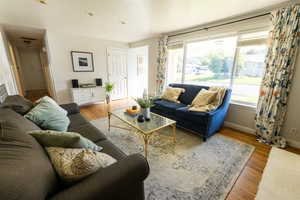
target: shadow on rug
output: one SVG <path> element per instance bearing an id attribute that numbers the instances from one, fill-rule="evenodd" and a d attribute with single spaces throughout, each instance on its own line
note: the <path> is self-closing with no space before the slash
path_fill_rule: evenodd
<path id="1" fill-rule="evenodd" d="M 230 139 L 218 134 L 210 138 L 204 144 L 200 137 L 181 129 L 177 129 L 177 142 L 175 146 L 170 139 L 155 135 L 151 140 L 148 153 L 148 160 L 150 167 L 150 174 L 145 183 L 145 192 L 146 200 L 224 200 L 238 176 L 254 150 L 253 146 Z M 123 151 L 128 154 L 139 153 L 143 153 L 143 141 L 140 136 L 125 130 L 114 128 L 108 134 L 107 125 L 107 117 L 101 119 L 92 121 L 92 124 L 102 131 L 111 141 Z M 112 124 L 124 126 L 125 124 L 113 117 Z M 159 132 L 162 134 L 170 134 L 172 129 L 167 127 Z"/>

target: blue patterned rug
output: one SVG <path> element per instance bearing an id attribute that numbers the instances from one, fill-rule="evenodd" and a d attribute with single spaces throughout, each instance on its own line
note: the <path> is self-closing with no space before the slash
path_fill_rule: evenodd
<path id="1" fill-rule="evenodd" d="M 253 146 L 230 139 L 218 134 L 210 138 L 204 144 L 200 137 L 181 129 L 177 129 L 177 142 L 175 146 L 172 141 L 160 136 L 154 136 L 151 141 L 149 148 L 148 160 L 150 167 L 150 174 L 145 183 L 146 200 L 224 200 L 254 150 Z M 106 134 L 109 139 L 124 152 L 128 154 L 137 153 L 143 153 L 143 141 L 140 136 L 121 129 L 112 128 L 109 134 L 107 130 L 107 118 L 91 121 L 96 127 Z M 167 135 L 171 133 L 171 128 L 166 128 L 159 132 Z M 114 118 L 111 124 L 124 125 L 124 123 Z"/>

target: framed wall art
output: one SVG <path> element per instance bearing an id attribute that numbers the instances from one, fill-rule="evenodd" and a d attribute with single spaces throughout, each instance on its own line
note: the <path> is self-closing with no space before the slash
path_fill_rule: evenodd
<path id="1" fill-rule="evenodd" d="M 75 72 L 94 72 L 93 54 L 94 53 L 89 52 L 73 51 L 71 51 L 71 56 L 72 60 L 73 70 Z"/>

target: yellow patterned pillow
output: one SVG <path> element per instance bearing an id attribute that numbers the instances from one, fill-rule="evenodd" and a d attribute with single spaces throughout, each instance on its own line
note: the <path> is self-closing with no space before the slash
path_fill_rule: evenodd
<path id="1" fill-rule="evenodd" d="M 197 106 L 195 107 L 204 106 L 209 104 L 216 98 L 217 92 L 218 91 L 210 91 L 205 89 L 201 89 L 199 93 L 197 95 L 192 102 L 191 106 Z"/>
<path id="2" fill-rule="evenodd" d="M 116 160 L 110 156 L 104 153 L 99 152 L 95 152 L 89 149 L 75 148 L 48 147 L 46 149 L 50 157 L 52 163 L 56 171 L 62 180 L 69 182 L 77 181 L 91 174 L 96 172 L 98 169 L 106 167 L 116 162 Z"/>
<path id="3" fill-rule="evenodd" d="M 172 101 L 172 102 L 181 103 L 178 100 L 178 98 L 180 94 L 185 92 L 185 89 L 181 88 L 176 88 L 168 87 L 170 88 L 166 88 L 161 98 L 165 100 Z"/>

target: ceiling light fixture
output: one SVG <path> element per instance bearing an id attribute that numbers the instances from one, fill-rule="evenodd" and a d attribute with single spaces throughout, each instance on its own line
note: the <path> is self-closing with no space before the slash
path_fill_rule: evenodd
<path id="1" fill-rule="evenodd" d="M 94 16 L 94 12 L 89 11 L 88 10 L 87 15 L 91 17 Z"/>
<path id="2" fill-rule="evenodd" d="M 120 23 L 123 25 L 127 24 L 127 22 L 123 20 L 120 20 Z"/>
<path id="3" fill-rule="evenodd" d="M 47 0 L 38 0 L 39 3 L 46 5 L 47 4 Z"/>

